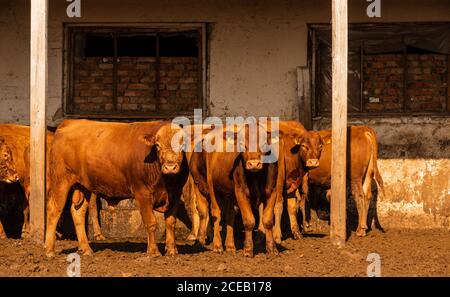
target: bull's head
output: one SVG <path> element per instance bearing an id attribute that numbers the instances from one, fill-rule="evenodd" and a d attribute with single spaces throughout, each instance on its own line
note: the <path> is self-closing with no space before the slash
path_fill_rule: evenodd
<path id="1" fill-rule="evenodd" d="M 158 160 L 161 165 L 161 170 L 163 174 L 171 175 L 179 173 L 181 168 L 184 156 L 184 137 L 180 137 L 180 134 L 184 133 L 181 127 L 171 123 L 163 125 L 155 134 L 150 134 L 144 135 L 143 140 L 145 144 L 151 147 L 151 154 L 153 158 Z M 177 139 L 177 143 L 174 144 L 173 139 Z"/>
<path id="2" fill-rule="evenodd" d="M 263 156 L 271 154 L 269 146 L 278 142 L 278 137 L 272 137 L 273 133 L 268 132 L 262 125 L 255 125 L 253 132 L 250 126 L 252 125 L 244 125 L 236 132 L 224 131 L 223 136 L 227 143 L 227 145 L 231 145 L 235 144 L 242 157 L 245 169 L 251 172 L 255 172 L 261 170 L 263 167 Z M 266 137 L 260 137 L 262 133 L 266 133 Z M 263 139 L 266 143 L 261 143 Z"/>
<path id="3" fill-rule="evenodd" d="M 319 166 L 319 161 L 323 146 L 323 141 L 318 132 L 313 131 L 309 131 L 299 135 L 295 134 L 291 135 L 294 140 L 294 144 L 290 152 L 297 153 L 307 168 L 311 169 Z"/>
<path id="4" fill-rule="evenodd" d="M 3 138 L 0 138 L 0 181 L 3 181 L 7 183 L 11 183 L 15 182 L 19 180 L 19 175 L 17 174 L 13 160 L 12 153 L 10 149 L 6 143 Z"/>

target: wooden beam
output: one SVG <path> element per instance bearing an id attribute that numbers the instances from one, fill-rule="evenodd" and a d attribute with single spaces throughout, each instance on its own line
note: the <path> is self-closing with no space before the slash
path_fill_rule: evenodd
<path id="1" fill-rule="evenodd" d="M 39 242 L 43 242 L 44 238 L 45 218 L 45 188 L 46 128 L 46 110 L 47 88 L 47 31 L 48 9 L 48 0 L 32 0 L 31 3 L 30 68 L 30 122 L 31 126 L 30 137 L 30 178 L 31 185 L 30 202 L 30 232 L 33 239 Z"/>
<path id="2" fill-rule="evenodd" d="M 332 0 L 332 141 L 331 187 L 332 193 L 330 215 L 331 222 L 330 235 L 333 244 L 340 246 L 345 245 L 346 235 L 346 158 L 347 148 L 347 109 L 348 51 L 348 19 L 347 0 Z"/>

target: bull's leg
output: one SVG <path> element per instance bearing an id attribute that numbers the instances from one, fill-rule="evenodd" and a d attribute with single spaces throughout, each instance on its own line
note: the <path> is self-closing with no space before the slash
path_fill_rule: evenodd
<path id="1" fill-rule="evenodd" d="M 23 207 L 22 205 L 24 221 L 22 228 L 21 238 L 24 239 L 28 237 L 30 230 L 30 223 L 29 225 L 30 219 L 29 205 L 30 197 L 30 185 L 24 185 L 25 198 L 23 202 Z"/>
<path id="2" fill-rule="evenodd" d="M 205 196 L 201 195 L 197 190 L 197 195 L 195 195 L 195 202 L 199 217 L 199 226 L 197 238 L 199 243 L 204 246 L 206 241 L 206 237 L 208 225 L 209 215 L 209 210 L 208 212 L 209 205 L 207 200 Z"/>
<path id="3" fill-rule="evenodd" d="M 147 231 L 148 243 L 147 252 L 150 256 L 155 257 L 161 256 L 161 255 L 156 244 L 156 232 L 157 224 L 156 219 L 153 213 L 153 197 L 150 197 L 149 193 L 145 191 L 141 191 L 135 194 L 135 199 L 140 211 L 144 225 Z"/>
<path id="4" fill-rule="evenodd" d="M 208 188 L 211 200 L 211 205 L 210 203 L 211 211 L 211 219 L 214 227 L 213 250 L 214 252 L 221 253 L 223 252 L 223 248 L 221 234 L 220 235 L 221 223 L 221 212 L 220 207 L 218 204 L 213 185 L 212 180 L 213 179 L 208 179 Z"/>
<path id="5" fill-rule="evenodd" d="M 252 235 L 253 229 L 255 225 L 255 219 L 251 209 L 250 200 L 246 195 L 243 190 L 239 187 L 235 186 L 235 192 L 236 198 L 241 214 L 245 232 L 244 249 L 244 256 L 249 257 L 253 257 L 253 242 Z M 267 229 L 266 232 L 267 234 Z"/>
<path id="6" fill-rule="evenodd" d="M 97 195 L 93 193 L 92 193 L 90 198 L 89 205 L 89 216 L 91 219 L 92 224 L 94 233 L 94 239 L 97 241 L 102 241 L 107 239 L 103 236 L 101 228 L 99 222 L 98 212 L 97 203 Z"/>
<path id="7" fill-rule="evenodd" d="M 178 252 L 176 246 L 175 238 L 175 234 L 176 214 L 177 214 L 180 203 L 180 199 L 178 198 L 175 203 L 174 206 L 165 213 L 166 238 L 166 244 L 165 248 L 166 252 L 166 255 L 171 256 L 175 256 Z"/>
<path id="8" fill-rule="evenodd" d="M 86 214 L 89 204 L 89 203 L 86 199 L 82 199 L 82 201 L 76 201 L 81 204 L 72 203 L 70 211 L 73 219 L 78 240 L 79 245 L 79 249 L 83 255 L 92 256 L 93 252 L 89 245 L 88 240 L 86 233 L 86 229 L 85 222 Z M 75 192 L 79 192 L 79 190 L 75 190 Z"/>
<path id="9" fill-rule="evenodd" d="M 58 222 L 63 210 L 70 189 L 73 184 L 68 181 L 60 181 L 54 184 L 51 191 L 49 191 L 49 198 L 47 204 L 47 219 L 45 239 L 44 249 L 47 257 L 55 257 L 55 248 L 56 230 Z"/>
<path id="10" fill-rule="evenodd" d="M 308 197 L 307 199 L 307 194 L 300 194 L 299 191 L 296 191 L 296 194 L 299 207 L 302 213 L 302 219 L 303 231 L 304 233 L 313 232 L 312 227 L 309 220 L 307 216 L 307 208 L 306 204 Z"/>
<path id="11" fill-rule="evenodd" d="M 0 221 L 0 239 L 7 239 L 7 237 L 2 224 Z"/>
<path id="12" fill-rule="evenodd" d="M 291 229 L 291 231 L 294 237 L 294 239 L 298 239 L 302 238 L 298 224 L 297 219 L 297 202 L 295 196 L 293 197 L 288 197 L 287 200 L 287 206 L 289 218 Z"/>
<path id="13" fill-rule="evenodd" d="M 262 222 L 263 220 L 264 229 L 266 230 L 265 234 L 266 238 L 266 252 L 269 254 L 278 254 L 278 251 L 275 245 L 275 241 L 274 241 L 272 229 L 273 229 L 274 221 L 274 210 L 277 199 L 277 193 L 274 191 L 269 197 L 266 202 L 264 206 L 263 215 Z"/>
<path id="14" fill-rule="evenodd" d="M 351 191 L 356 203 L 358 214 L 358 227 L 356 231 L 356 235 L 359 236 L 364 236 L 366 235 L 367 227 L 367 222 L 366 224 L 367 216 L 367 210 L 366 203 L 365 199 L 361 182 L 357 181 L 352 181 L 351 184 Z"/>
<path id="15" fill-rule="evenodd" d="M 278 196 L 274 209 L 274 216 L 275 222 L 273 230 L 273 236 L 274 240 L 277 244 L 281 244 L 282 235 L 281 228 L 281 221 L 283 209 L 283 196 L 281 193 L 280 195 L 276 195 Z"/>
<path id="16" fill-rule="evenodd" d="M 234 238 L 234 228 L 235 215 L 234 206 L 232 202 L 233 201 L 227 201 L 226 210 L 226 238 L 225 243 L 226 251 L 235 254 L 236 250 Z"/>

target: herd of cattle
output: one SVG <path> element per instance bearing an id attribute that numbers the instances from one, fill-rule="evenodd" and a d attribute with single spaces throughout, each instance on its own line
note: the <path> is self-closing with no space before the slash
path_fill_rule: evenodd
<path id="1" fill-rule="evenodd" d="M 159 256 L 155 235 L 157 223 L 153 211 L 164 212 L 166 233 L 166 255 L 173 255 L 177 253 L 175 241 L 175 221 L 180 207 L 185 207 L 193 225 L 188 238 L 205 246 L 209 221 L 213 227 L 213 249 L 217 252 L 223 252 L 221 226 L 226 227 L 225 250 L 235 253 L 234 231 L 236 214 L 240 212 L 245 235 L 243 252 L 245 256 L 253 256 L 253 234 L 256 226 L 260 234 L 265 234 L 266 253 L 277 253 L 276 243 L 280 243 L 282 238 L 281 217 L 285 204 L 288 212 L 291 231 L 295 238 L 302 237 L 297 219 L 297 212 L 300 207 L 303 214 L 302 229 L 309 232 L 310 226 L 305 214 L 305 202 L 308 198 L 308 187 L 312 184 L 327 188 L 327 200 L 331 199 L 330 187 L 331 173 L 331 131 L 308 131 L 297 121 L 280 121 L 276 131 L 269 125 L 260 125 L 268 136 L 270 148 L 277 149 L 277 161 L 272 163 L 262 162 L 262 157 L 272 152 L 249 149 L 250 129 L 245 125 L 241 126 L 212 128 L 201 125 L 202 134 L 198 137 L 189 138 L 192 149 L 206 141 L 206 134 L 222 140 L 224 146 L 231 145 L 240 148 L 230 151 L 185 150 L 186 142 L 174 143 L 180 147 L 176 150 L 172 140 L 177 133 L 190 133 L 196 126 L 180 127 L 164 121 L 127 123 L 100 122 L 85 120 L 66 120 L 57 129 L 55 133 L 47 132 L 47 217 L 44 249 L 47 256 L 54 256 L 58 222 L 68 199 L 71 204 L 70 208 L 81 252 L 87 255 L 92 253 L 86 233 L 85 220 L 87 210 L 93 223 L 95 240 L 104 240 L 99 224 L 96 199 L 100 197 L 113 205 L 124 199 L 134 198 L 141 214 L 148 238 L 148 255 Z M 375 132 L 367 126 L 354 126 L 349 128 L 348 162 L 348 182 L 357 207 L 359 224 L 355 234 L 364 236 L 368 228 L 367 222 L 372 180 L 376 182 L 379 194 L 383 194 L 383 182 L 377 166 L 378 145 Z M 0 126 L 0 182 L 13 183 L 19 182 L 25 191 L 23 237 L 29 232 L 29 220 L 30 182 L 29 161 L 30 131 L 28 126 L 5 124 Z M 0 222 L 0 237 L 5 238 L 5 233 Z"/>

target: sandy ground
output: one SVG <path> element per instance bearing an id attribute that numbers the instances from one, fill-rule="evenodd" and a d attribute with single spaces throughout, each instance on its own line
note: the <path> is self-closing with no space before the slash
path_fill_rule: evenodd
<path id="1" fill-rule="evenodd" d="M 263 245 L 255 245 L 255 258 L 244 258 L 242 254 L 242 243 L 237 241 L 238 252 L 234 255 L 226 254 L 219 255 L 211 251 L 209 246 L 205 249 L 178 240 L 179 255 L 174 257 L 147 258 L 145 241 L 112 241 L 90 243 L 95 253 L 93 257 L 81 256 L 81 276 L 366 276 L 368 263 L 366 259 L 369 253 L 378 253 L 381 257 L 381 276 L 450 276 L 450 232 L 443 230 L 391 230 L 383 233 L 373 230 L 364 239 L 352 235 L 343 249 L 332 246 L 327 234 L 311 234 L 299 240 L 285 239 L 279 247 L 280 256 L 266 256 Z M 65 276 L 67 269 L 67 255 L 77 250 L 77 242 L 68 240 L 56 241 L 57 256 L 51 260 L 44 257 L 42 247 L 27 240 L 8 239 L 0 241 L 0 276 Z M 164 244 L 160 243 L 160 251 L 164 252 Z"/>

